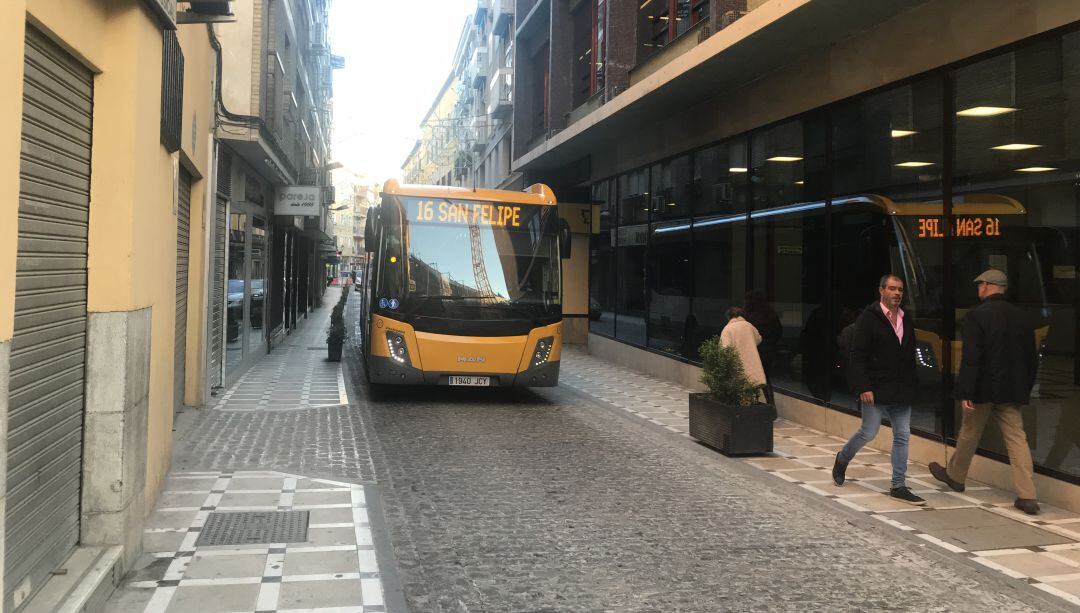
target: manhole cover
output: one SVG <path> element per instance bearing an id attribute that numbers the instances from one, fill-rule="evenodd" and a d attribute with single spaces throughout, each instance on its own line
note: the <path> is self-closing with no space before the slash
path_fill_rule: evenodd
<path id="1" fill-rule="evenodd" d="M 280 512 L 218 512 L 210 513 L 195 546 L 232 545 L 263 543 L 306 542 L 309 519 L 309 511 L 284 511 Z"/>

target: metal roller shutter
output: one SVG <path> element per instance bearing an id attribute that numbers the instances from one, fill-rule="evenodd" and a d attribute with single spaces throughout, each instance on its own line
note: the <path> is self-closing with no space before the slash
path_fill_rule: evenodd
<path id="1" fill-rule="evenodd" d="M 27 586 L 34 593 L 77 544 L 79 533 L 81 462 L 84 412 L 84 378 L 87 319 L 87 236 L 88 232 L 93 74 L 30 25 L 26 29 L 26 45 L 21 142 L 20 189 L 14 332 L 11 349 L 4 585 L 4 610 L 15 610 L 14 591 Z"/>
<path id="2" fill-rule="evenodd" d="M 174 360 L 174 410 L 180 410 L 183 405 L 185 378 L 187 305 L 189 270 L 190 205 L 192 177 L 188 171 L 182 168 L 179 173 L 176 257 L 176 306 Z"/>
<path id="3" fill-rule="evenodd" d="M 211 337 L 210 342 L 210 383 L 212 388 L 223 387 L 223 369 L 224 325 L 226 248 L 225 250 L 227 211 L 227 200 L 219 194 L 216 198 L 214 216 L 213 261 L 213 284 L 210 296 Z"/>

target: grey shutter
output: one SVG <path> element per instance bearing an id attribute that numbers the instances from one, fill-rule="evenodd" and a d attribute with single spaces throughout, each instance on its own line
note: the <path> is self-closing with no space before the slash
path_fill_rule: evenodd
<path id="1" fill-rule="evenodd" d="M 209 376 L 211 388 L 217 388 L 223 386 L 222 365 L 224 334 L 225 269 L 226 252 L 225 247 L 227 201 L 222 195 L 218 194 L 215 201 L 213 243 L 213 268 L 210 313 L 211 322 L 210 355 L 210 372 Z"/>
<path id="2" fill-rule="evenodd" d="M 34 593 L 77 544 L 79 533 L 81 462 L 84 410 L 84 379 L 87 320 L 87 236 L 88 232 L 93 74 L 30 25 L 26 29 L 14 332 L 11 349 L 4 585 L 4 610 L 15 610 L 12 593 L 27 582 Z"/>
<path id="3" fill-rule="evenodd" d="M 189 271 L 189 251 L 191 188 L 192 178 L 189 172 L 181 167 L 179 174 L 176 257 L 176 306 L 174 360 L 174 411 L 182 408 L 184 395 L 187 327 L 187 303 Z"/>

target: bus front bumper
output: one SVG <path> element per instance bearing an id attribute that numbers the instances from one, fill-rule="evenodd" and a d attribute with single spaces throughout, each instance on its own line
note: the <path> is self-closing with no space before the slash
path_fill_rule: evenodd
<path id="1" fill-rule="evenodd" d="M 376 356 L 368 356 L 370 383 L 381 384 L 410 385 L 449 385 L 449 377 L 453 375 L 478 376 L 486 376 L 491 377 L 491 387 L 549 387 L 558 385 L 559 361 L 554 361 L 517 373 L 475 373 L 423 371 L 410 366 L 401 365 L 386 357 Z"/>

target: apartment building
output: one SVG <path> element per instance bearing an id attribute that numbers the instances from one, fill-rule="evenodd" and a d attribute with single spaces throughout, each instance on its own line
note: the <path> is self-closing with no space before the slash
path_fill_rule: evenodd
<path id="1" fill-rule="evenodd" d="M 844 436 L 858 426 L 858 404 L 847 387 L 840 337 L 855 315 L 876 297 L 877 279 L 888 271 L 901 276 L 908 287 L 905 308 L 916 322 L 921 395 L 914 408 L 912 456 L 944 462 L 960 425 L 960 411 L 950 394 L 959 364 L 962 316 L 978 302 L 972 279 L 987 267 L 1007 272 L 1011 298 L 1036 320 L 1041 362 L 1034 398 L 1024 414 L 1042 500 L 1080 509 L 1080 428 L 1071 416 L 1080 397 L 1080 307 L 1077 274 L 1080 208 L 1074 179 L 1080 167 L 1080 72 L 1080 4 L 1067 0 L 768 0 L 651 0 L 643 2 L 518 0 L 517 11 L 513 171 L 550 184 L 560 199 L 579 199 L 595 206 L 589 261 L 589 349 L 593 353 L 698 387 L 699 345 L 722 329 L 725 309 L 736 304 L 755 310 L 772 331 L 764 356 L 781 415 Z M 1009 470 L 1000 438 L 987 437 L 971 477 L 1009 488 Z"/>
<path id="2" fill-rule="evenodd" d="M 221 143 L 213 218 L 217 228 L 211 308 L 210 357 L 208 393 L 233 381 L 286 334 L 318 304 L 325 281 L 325 257 L 334 253 L 333 232 L 328 226 L 328 210 L 335 197 L 331 182 L 330 135 L 333 62 L 327 32 L 329 0 L 236 0 L 232 3 L 237 23 L 218 29 L 219 44 L 230 51 L 223 56 L 222 111 L 216 134 Z"/>

